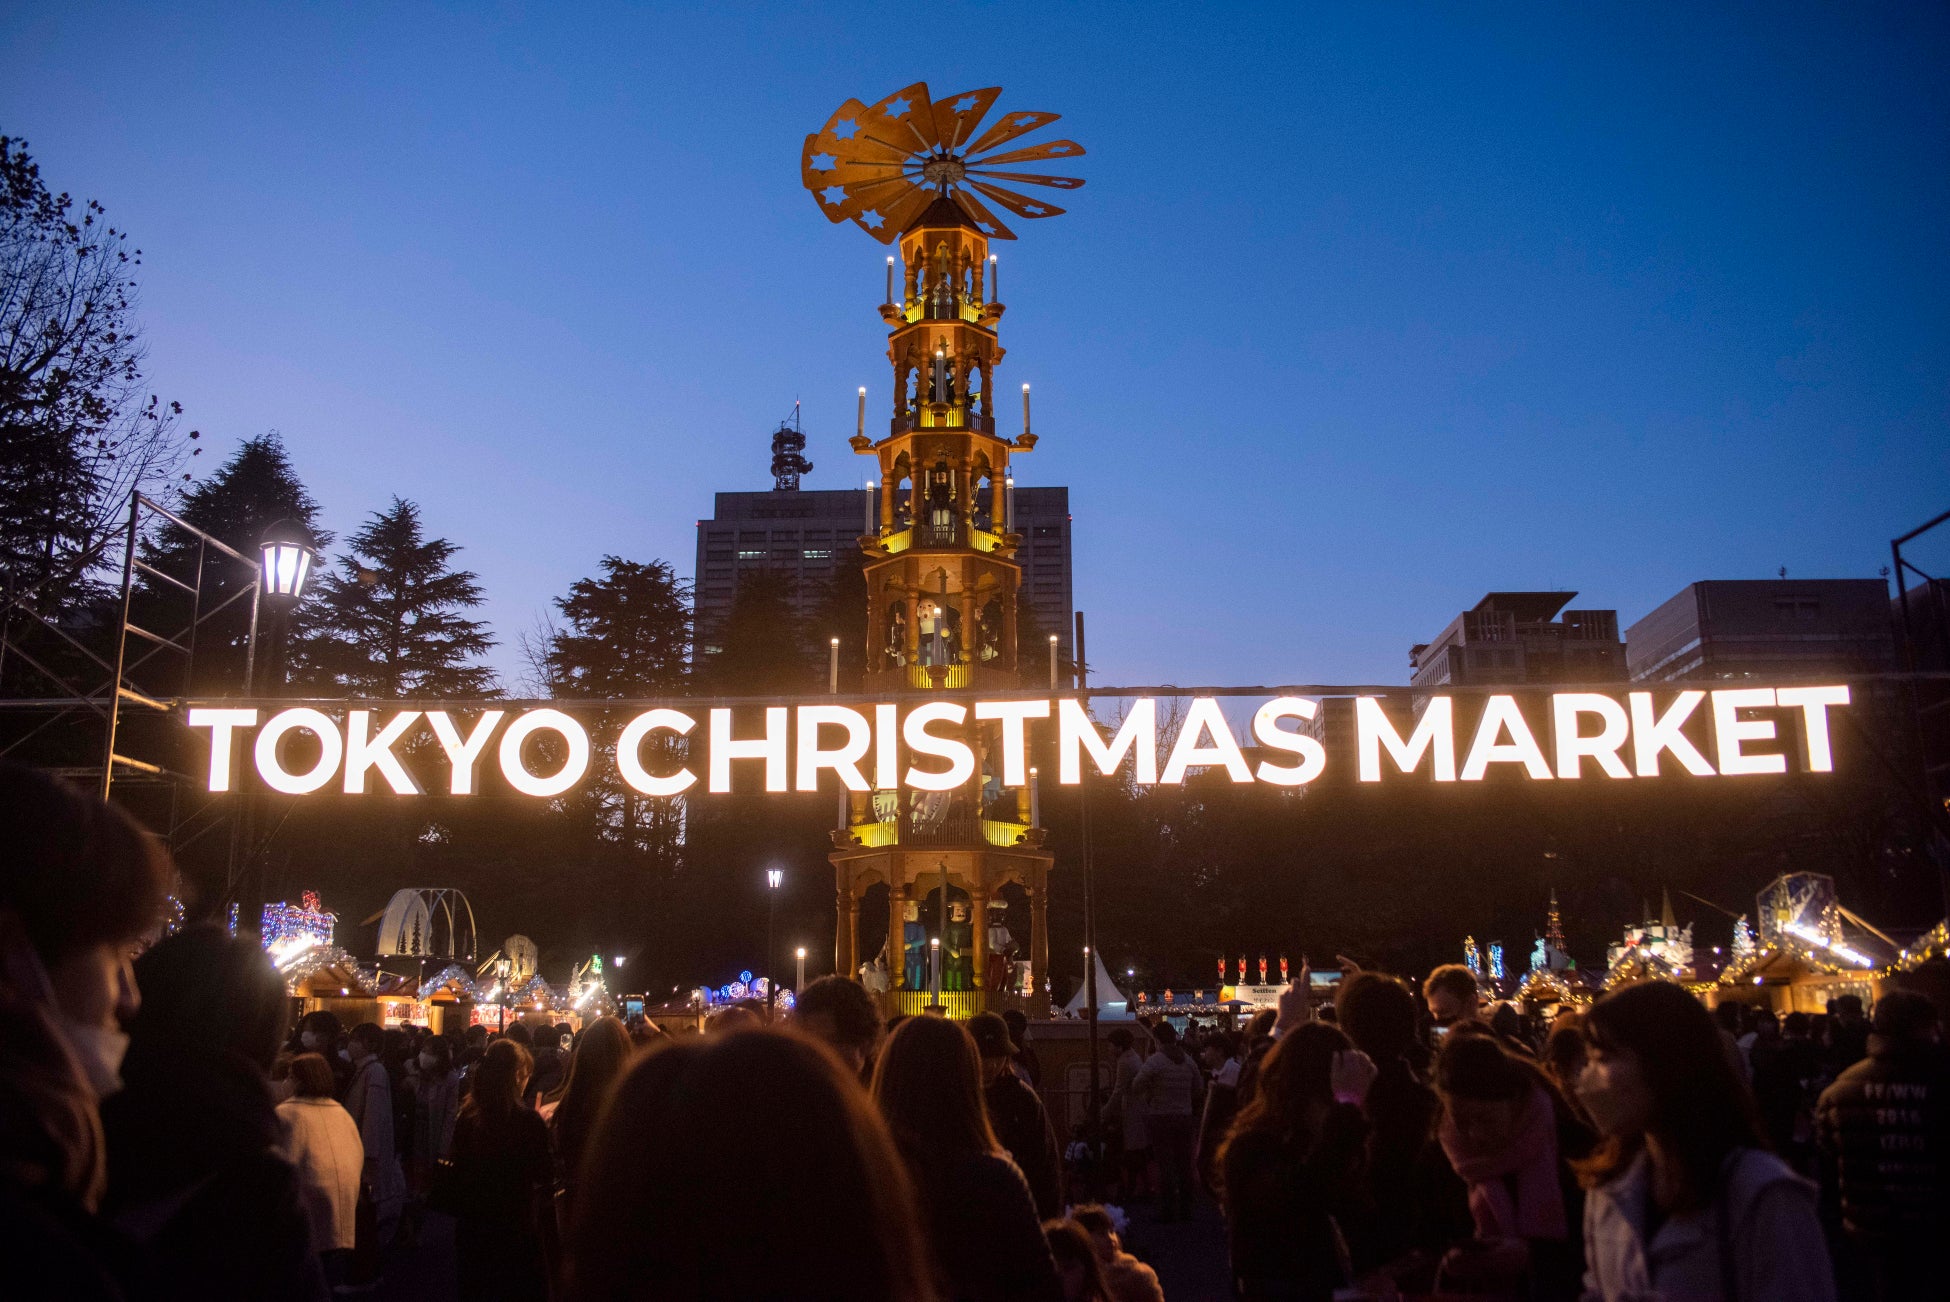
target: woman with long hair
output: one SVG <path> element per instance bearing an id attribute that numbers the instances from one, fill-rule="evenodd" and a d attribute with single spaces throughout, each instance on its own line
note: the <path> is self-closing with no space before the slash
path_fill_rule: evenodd
<path id="1" fill-rule="evenodd" d="M 1533 1060 L 1519 1056 L 1504 1038 L 1465 1024 L 1449 1034 L 1435 1062 L 1434 1085 L 1443 1106 L 1436 1133 L 1453 1169 L 1466 1185 L 1475 1238 L 1444 1256 L 1444 1278 L 1460 1285 L 1552 1297 L 1574 1294 L 1583 1268 L 1581 1238 L 1582 1201 L 1570 1162 L 1589 1152 L 1592 1137 Z"/>
<path id="2" fill-rule="evenodd" d="M 635 1048 L 623 1023 L 614 1016 L 603 1016 L 585 1029 L 572 1051 L 566 1077 L 560 1087 L 542 1099 L 549 1111 L 548 1126 L 564 1196 L 572 1202 L 587 1141 L 605 1101 L 628 1067 Z"/>
<path id="3" fill-rule="evenodd" d="M 1064 1302 L 1113 1302 L 1091 1236 L 1081 1225 L 1069 1219 L 1054 1219 L 1044 1223 L 1044 1234 L 1056 1266 L 1063 1291 Z"/>
<path id="4" fill-rule="evenodd" d="M 1359 1108 L 1377 1069 L 1336 1027 L 1318 1022 L 1300 1024 L 1275 1042 L 1260 1064 L 1255 1091 L 1242 1108 L 1218 1156 L 1221 1197 L 1228 1224 L 1232 1273 L 1237 1296 L 1246 1299 L 1327 1299 L 1351 1281 L 1348 1251 L 1338 1222 L 1347 1216 L 1365 1214 L 1367 1198 L 1363 1153 L 1368 1130 Z"/>
<path id="5" fill-rule="evenodd" d="M 773 1029 L 679 1039 L 637 1057 L 612 1092 L 589 1139 L 569 1239 L 566 1296 L 574 1302 L 633 1302 L 638 1299 L 739 1299 L 754 1302 L 933 1302 L 929 1266 L 907 1178 L 885 1126 L 858 1085 L 832 1054 L 806 1037 Z"/>
<path id="6" fill-rule="evenodd" d="M 1577 1093 L 1602 1138 L 1597 1150 L 1578 1167 L 1587 1189 L 1585 1297 L 1611 1301 L 1656 1296 L 1735 1302 L 1831 1302 L 1837 1292 L 1819 1218 L 1815 1188 L 1767 1149 L 1750 1095 L 1723 1050 L 1719 1029 L 1700 1002 L 1676 984 L 1649 982 L 1615 991 L 1592 1006 L 1583 1025 L 1588 1055 Z"/>
<path id="7" fill-rule="evenodd" d="M 944 1296 L 956 1300 L 1061 1299 L 1061 1287 L 1027 1184 L 996 1139 L 985 1110 L 977 1048 L 961 1023 L 924 1015 L 903 1020 L 886 1041 L 876 1062 L 872 1093 L 921 1197 Z"/>
<path id="8" fill-rule="evenodd" d="M 521 1101 L 533 1064 L 527 1049 L 505 1037 L 489 1045 L 456 1121 L 446 1189 L 436 1188 L 437 1208 L 455 1214 L 459 1295 L 471 1302 L 540 1302 L 548 1296 L 547 1268 L 537 1203 L 550 1184 L 553 1172 L 545 1123 Z"/>

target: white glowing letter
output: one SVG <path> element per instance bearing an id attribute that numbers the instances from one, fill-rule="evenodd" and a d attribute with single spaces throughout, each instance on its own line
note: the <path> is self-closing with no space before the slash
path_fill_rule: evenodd
<path id="1" fill-rule="evenodd" d="M 785 707 L 767 707 L 765 711 L 765 731 L 762 739 L 734 740 L 731 734 L 733 712 L 727 708 L 714 708 L 710 714 L 710 745 L 708 790 L 713 793 L 728 793 L 731 789 L 731 761 L 741 759 L 763 759 L 765 766 L 765 789 L 769 794 L 787 791 L 787 730 L 788 712 Z"/>
<path id="2" fill-rule="evenodd" d="M 1189 766 L 1223 765 L 1233 783 L 1250 783 L 1252 775 L 1217 701 L 1212 698 L 1194 698 L 1184 720 L 1161 778 L 1163 785 L 1182 783 Z M 1198 741 L 1208 732 L 1213 740 L 1211 746 L 1201 746 Z"/>
<path id="3" fill-rule="evenodd" d="M 1743 689 L 1715 690 L 1711 693 L 1715 736 L 1720 772 L 1724 775 L 1745 775 L 1785 773 L 1787 758 L 1783 755 L 1747 755 L 1742 752 L 1742 742 L 1770 740 L 1777 736 L 1776 724 L 1771 720 L 1740 721 L 1737 712 L 1742 709 L 1766 708 L 1776 705 L 1775 691 L 1769 687 Z"/>
<path id="4" fill-rule="evenodd" d="M 1002 720 L 1002 768 L 1001 785 L 1010 788 L 1019 788 L 1027 784 L 1026 745 L 1026 720 L 1033 718 L 1049 718 L 1050 709 L 1048 700 L 1003 702 L 978 702 L 974 708 L 974 717 L 979 720 Z"/>
<path id="5" fill-rule="evenodd" d="M 563 712 L 551 709 L 527 711 L 516 718 L 502 735 L 498 751 L 500 766 L 505 779 L 517 792 L 534 797 L 552 797 L 563 794 L 581 780 L 589 765 L 590 745 L 586 732 L 576 720 Z M 530 735 L 541 730 L 554 731 L 563 738 L 568 750 L 562 768 L 552 776 L 538 777 L 527 771 L 522 758 L 523 745 Z"/>
<path id="6" fill-rule="evenodd" d="M 1156 701 L 1152 698 L 1134 699 L 1115 736 L 1105 744 L 1082 703 L 1068 697 L 1058 702 L 1059 783 L 1072 786 L 1081 782 L 1081 751 L 1087 750 L 1101 775 L 1114 775 L 1126 754 L 1135 752 L 1135 782 L 1139 785 L 1156 785 Z"/>
<path id="7" fill-rule="evenodd" d="M 260 777 L 272 790 L 285 794 L 302 795 L 320 789 L 330 781 L 343 756 L 343 741 L 336 723 L 318 710 L 300 707 L 286 710 L 272 717 L 258 734 L 255 744 L 255 760 Z M 313 770 L 301 775 L 293 775 L 284 770 L 278 757 L 278 746 L 285 733 L 295 728 L 311 731 L 319 738 L 321 755 Z"/>
<path id="8" fill-rule="evenodd" d="M 656 797 L 677 796 L 696 782 L 695 774 L 686 768 L 669 775 L 653 775 L 642 765 L 640 751 L 643 740 L 652 732 L 661 730 L 673 732 L 680 736 L 689 734 L 695 728 L 695 719 L 675 709 L 658 708 L 647 711 L 634 717 L 619 734 L 616 754 L 618 771 L 631 788 L 643 794 Z"/>
<path id="9" fill-rule="evenodd" d="M 1484 710 L 1460 775 L 1462 781 L 1478 781 L 1484 778 L 1489 764 L 1495 762 L 1522 763 L 1531 779 L 1551 779 L 1553 775 L 1513 696 L 1495 693 L 1487 698 Z M 1511 739 L 1506 742 L 1497 739 L 1506 731 Z"/>
<path id="10" fill-rule="evenodd" d="M 354 709 L 347 713 L 345 762 L 342 789 L 349 794 L 362 794 L 366 790 L 366 771 L 376 768 L 395 794 L 421 794 L 422 790 L 416 780 L 403 767 L 390 749 L 419 716 L 419 711 L 403 711 L 388 722 L 376 736 L 369 737 L 372 710 Z"/>
<path id="11" fill-rule="evenodd" d="M 892 790 L 898 786 L 898 765 L 899 737 L 896 705 L 883 703 L 875 705 L 875 761 L 874 784 L 878 790 Z"/>
<path id="12" fill-rule="evenodd" d="M 1269 701 L 1260 707 L 1253 720 L 1253 732 L 1258 743 L 1270 749 L 1288 751 L 1301 757 L 1296 767 L 1277 767 L 1263 761 L 1255 769 L 1259 781 L 1282 786 L 1302 785 L 1315 779 L 1324 771 L 1326 756 L 1321 743 L 1311 736 L 1286 731 L 1278 726 L 1278 720 L 1291 717 L 1310 720 L 1317 716 L 1319 708 L 1316 702 L 1302 698 L 1281 697 Z"/>
<path id="13" fill-rule="evenodd" d="M 188 712 L 187 723 L 190 727 L 208 727 L 212 728 L 208 792 L 226 792 L 230 790 L 233 761 L 233 733 L 236 728 L 255 726 L 259 712 L 254 709 L 214 708 L 193 708 Z"/>
<path id="14" fill-rule="evenodd" d="M 1617 753 L 1629 737 L 1630 723 L 1625 708 L 1610 697 L 1595 693 L 1559 693 L 1552 696 L 1557 774 L 1562 779 L 1581 778 L 1581 759 L 1594 759 L 1607 777 L 1628 778 L 1632 775 Z M 1579 730 L 1579 715 L 1596 714 L 1601 720 L 1601 730 L 1594 736 L 1583 736 Z"/>
<path id="15" fill-rule="evenodd" d="M 1456 780 L 1452 699 L 1445 697 L 1430 698 L 1421 718 L 1406 742 L 1399 736 L 1377 697 L 1357 697 L 1355 701 L 1360 782 L 1381 781 L 1381 751 L 1385 748 L 1401 773 L 1411 773 L 1419 766 L 1425 753 L 1430 755 L 1435 781 Z"/>
<path id="16" fill-rule="evenodd" d="M 923 705 L 909 712 L 902 722 L 902 737 L 908 749 L 919 754 L 949 761 L 949 766 L 944 772 L 930 773 L 909 765 L 904 780 L 906 786 L 925 791 L 946 791 L 955 789 L 968 782 L 976 769 L 973 751 L 962 741 L 938 737 L 927 732 L 927 725 L 934 722 L 963 723 L 967 716 L 966 706 L 941 701 Z"/>
<path id="17" fill-rule="evenodd" d="M 427 720 L 449 761 L 451 770 L 450 793 L 454 795 L 469 795 L 475 793 L 474 778 L 475 768 L 493 732 L 505 714 L 502 710 L 490 709 L 481 714 L 470 734 L 463 738 L 446 711 L 429 711 Z"/>
<path id="18" fill-rule="evenodd" d="M 1647 691 L 1628 694 L 1636 770 L 1639 777 L 1653 777 L 1659 775 L 1659 756 L 1662 751 L 1670 752 L 1688 772 L 1696 776 L 1714 776 L 1716 771 L 1682 731 L 1683 725 L 1706 696 L 1699 690 L 1681 691 L 1663 715 L 1655 718 L 1652 695 Z"/>
<path id="19" fill-rule="evenodd" d="M 1833 761 L 1827 707 L 1850 704 L 1850 689 L 1845 685 L 1777 689 L 1776 696 L 1777 704 L 1783 707 L 1799 706 L 1803 711 L 1805 740 L 1808 769 L 1812 772 L 1833 772 Z"/>
<path id="20" fill-rule="evenodd" d="M 818 791 L 818 771 L 822 768 L 832 768 L 849 791 L 868 791 L 870 787 L 858 765 L 872 744 L 872 730 L 867 720 L 857 710 L 837 705 L 798 706 L 796 781 L 797 790 L 807 792 Z M 821 750 L 818 733 L 821 726 L 836 726 L 846 730 L 846 740 L 838 750 Z"/>

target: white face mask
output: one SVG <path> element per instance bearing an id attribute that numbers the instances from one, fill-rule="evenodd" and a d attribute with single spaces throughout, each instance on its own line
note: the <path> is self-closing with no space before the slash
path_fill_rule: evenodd
<path id="1" fill-rule="evenodd" d="M 61 1032 L 80 1063 L 97 1098 L 106 1098 L 122 1088 L 119 1071 L 131 1038 L 124 1032 L 62 1018 L 58 1022 Z"/>
<path id="2" fill-rule="evenodd" d="M 337 1052 L 340 1060 L 348 1063 L 352 1061 L 352 1057 L 349 1049 L 341 1049 Z"/>
<path id="3" fill-rule="evenodd" d="M 271 1093 L 274 1103 L 281 1103 L 290 1099 L 295 1096 L 295 1081 L 288 1077 L 283 1080 L 270 1082 Z"/>
<path id="4" fill-rule="evenodd" d="M 301 1033 L 301 1044 L 306 1051 L 317 1052 L 321 1049 L 321 1037 L 313 1032 L 308 1031 Z"/>
<path id="5" fill-rule="evenodd" d="M 438 1061 L 432 1053 L 421 1053 L 418 1057 L 419 1068 L 424 1072 L 433 1072 Z"/>

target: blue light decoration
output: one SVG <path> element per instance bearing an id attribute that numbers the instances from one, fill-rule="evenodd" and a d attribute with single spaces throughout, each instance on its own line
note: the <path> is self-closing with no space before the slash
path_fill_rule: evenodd
<path id="1" fill-rule="evenodd" d="M 326 949 L 332 946 L 337 918 L 335 914 L 322 908 L 319 897 L 314 891 L 304 891 L 299 904 L 284 902 L 264 905 L 261 920 L 261 934 L 263 946 L 281 967 L 297 954 L 314 949 Z"/>
<path id="2" fill-rule="evenodd" d="M 752 973 L 748 970 L 741 972 L 739 976 L 739 982 L 749 986 L 753 979 Z"/>
<path id="3" fill-rule="evenodd" d="M 1466 936 L 1464 943 L 1464 964 L 1473 975 L 1480 979 L 1483 973 L 1481 956 L 1478 945 L 1473 936 Z"/>
<path id="4" fill-rule="evenodd" d="M 1489 969 L 1491 981 L 1502 982 L 1505 976 L 1504 955 L 1503 945 L 1499 942 L 1493 942 L 1489 947 Z"/>

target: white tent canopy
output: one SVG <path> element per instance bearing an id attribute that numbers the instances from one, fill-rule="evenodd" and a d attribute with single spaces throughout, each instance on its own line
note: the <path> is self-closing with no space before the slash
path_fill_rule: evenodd
<path id="1" fill-rule="evenodd" d="M 1103 963 L 1100 954 L 1092 954 L 1096 969 L 1098 1019 L 1104 1021 L 1135 1021 L 1127 994 L 1120 990 Z M 1077 992 L 1065 1008 L 1066 1014 L 1081 1018 L 1086 1016 L 1088 982 L 1079 983 Z"/>

